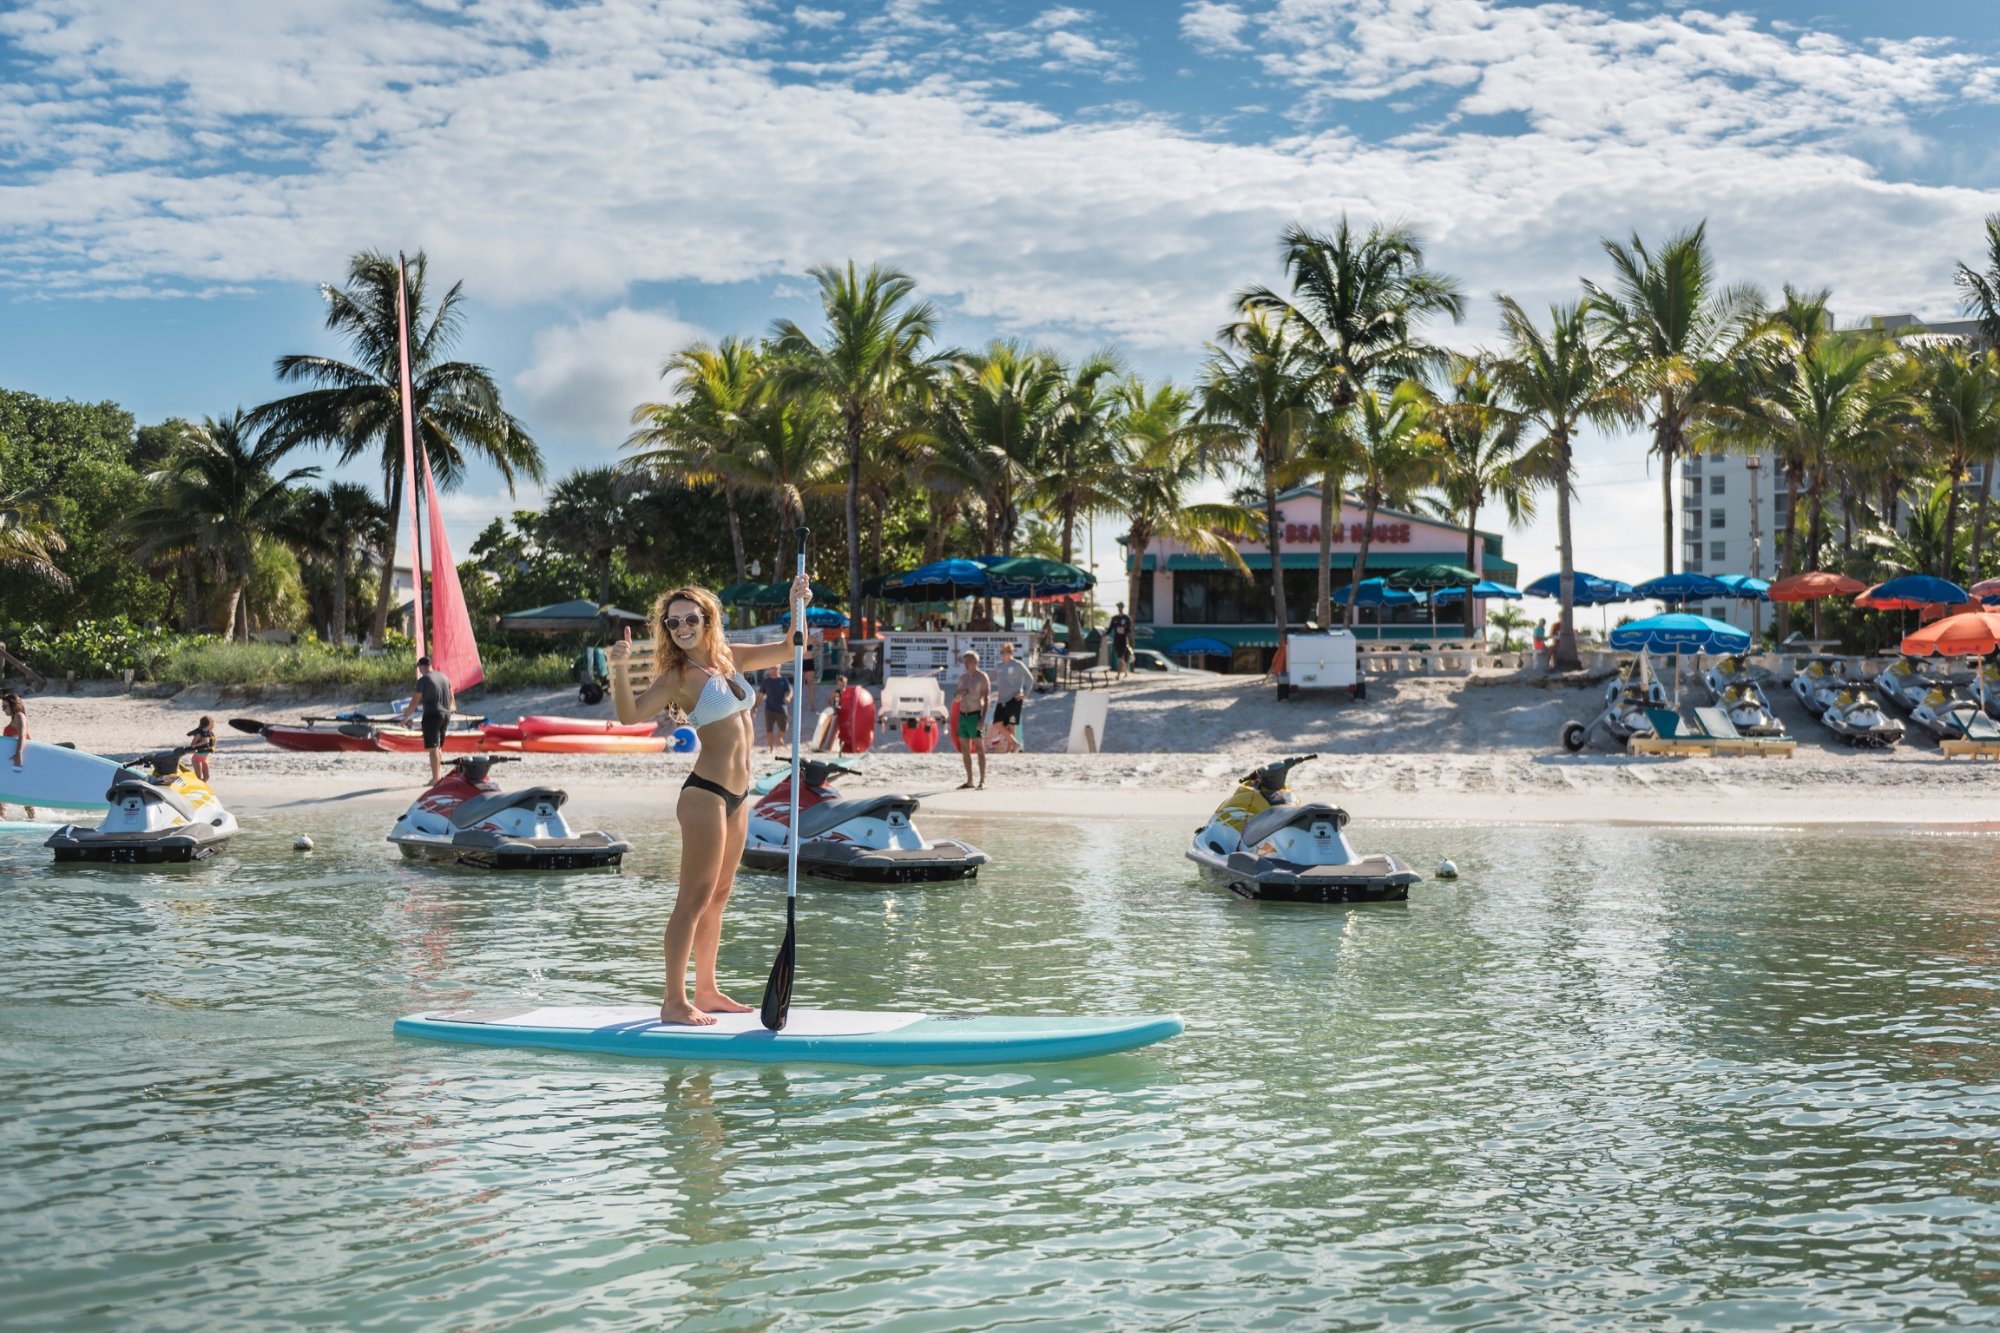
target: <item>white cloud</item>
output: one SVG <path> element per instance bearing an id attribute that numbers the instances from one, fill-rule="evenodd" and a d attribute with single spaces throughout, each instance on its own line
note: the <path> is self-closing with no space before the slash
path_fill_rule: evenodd
<path id="1" fill-rule="evenodd" d="M 792 17 L 795 22 L 804 27 L 818 29 L 833 28 L 843 22 L 846 16 L 843 10 L 823 9 L 800 5 L 793 9 Z"/>
<path id="2" fill-rule="evenodd" d="M 1241 35 L 1250 18 L 1236 5 L 1215 0 L 1196 0 L 1183 11 L 1179 27 L 1184 37 L 1196 47 L 1214 51 L 1241 52 L 1250 49 Z"/>
<path id="3" fill-rule="evenodd" d="M 694 341 L 710 339 L 711 335 L 671 314 L 620 308 L 603 315 L 547 327 L 534 334 L 530 363 L 513 376 L 508 393 L 510 408 L 539 436 L 580 442 L 582 455 L 565 460 L 576 465 L 596 465 L 620 457 L 620 447 L 632 429 L 629 415 L 638 403 L 666 399 L 669 389 L 658 373 L 669 356 Z"/>

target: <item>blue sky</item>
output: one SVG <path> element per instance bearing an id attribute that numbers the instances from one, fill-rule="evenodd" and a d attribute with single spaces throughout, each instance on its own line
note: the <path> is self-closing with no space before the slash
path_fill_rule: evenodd
<path id="1" fill-rule="evenodd" d="M 1977 259 L 1982 216 L 2000 206 L 2000 8 L 1988 3 L 1499 4 L 1484 0 L 1121 0 L 1117 3 L 689 0 L 334 0 L 308 8 L 249 0 L 16 0 L 0 13 L 0 384 L 54 396 L 118 400 L 144 420 L 220 413 L 276 393 L 270 363 L 284 352 L 328 351 L 317 290 L 360 248 L 428 250 L 437 276 L 465 280 L 473 308 L 461 354 L 490 366 L 559 471 L 614 458 L 632 404 L 659 394 L 658 363 L 684 342 L 811 316 L 806 267 L 849 257 L 904 267 L 943 308 L 950 342 L 1020 335 L 1072 351 L 1114 345 L 1145 375 L 1189 377 L 1237 288 L 1276 280 L 1275 237 L 1287 222 L 1379 217 L 1413 221 L 1475 300 L 1467 324 L 1438 334 L 1468 348 L 1492 336 L 1496 290 L 1537 309 L 1601 272 L 1601 237 L 1664 234 L 1704 218 L 1728 279 L 1831 287 L 1842 320 L 1891 311 L 1950 316 L 1953 261 Z M 1657 489 L 1633 440 L 1613 436 L 1586 446 L 1578 543 L 1584 565 L 1603 574 L 1649 574 L 1658 549 Z M 476 474 L 447 502 L 459 543 L 510 502 L 495 476 Z M 1509 541 L 1528 578 L 1549 565 L 1554 536 L 1545 522 Z"/>

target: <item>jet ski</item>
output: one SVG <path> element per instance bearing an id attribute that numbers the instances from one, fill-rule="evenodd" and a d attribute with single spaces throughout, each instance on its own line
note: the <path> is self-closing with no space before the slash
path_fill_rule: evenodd
<path id="1" fill-rule="evenodd" d="M 1641 685 L 1629 685 L 1620 694 L 1609 701 L 1603 713 L 1589 724 L 1573 720 L 1565 724 L 1561 734 L 1561 741 L 1565 749 L 1574 753 L 1584 749 L 1594 731 L 1601 728 L 1622 746 L 1634 736 L 1654 734 L 1655 729 L 1647 709 L 1667 706 L 1664 699 L 1655 699 L 1652 692 L 1659 687 L 1656 680 L 1650 689 Z"/>
<path id="2" fill-rule="evenodd" d="M 799 873 L 827 879 L 871 883 L 941 882 L 975 878 L 979 867 L 988 863 L 989 855 L 966 843 L 954 840 L 927 841 L 912 823 L 920 799 L 900 794 L 848 799 L 830 785 L 832 777 L 859 771 L 831 761 L 801 761 Z M 789 768 L 782 779 L 752 809 L 742 862 L 753 870 L 784 874 L 788 864 L 792 790 Z"/>
<path id="3" fill-rule="evenodd" d="M 1637 692 L 1643 695 L 1646 702 L 1642 706 L 1662 707 L 1669 703 L 1665 684 L 1650 670 L 1647 655 L 1643 653 L 1621 663 L 1616 674 L 1606 681 L 1605 700 L 1607 707 L 1617 704 L 1624 696 Z"/>
<path id="4" fill-rule="evenodd" d="M 494 762 L 515 762 L 514 757 L 481 754 L 454 758 L 440 781 L 423 792 L 387 835 L 407 858 L 489 869 L 516 870 L 576 869 L 618 866 L 631 844 L 601 830 L 573 832 L 561 812 L 567 793 L 551 787 L 531 787 L 504 793 L 488 774 Z"/>
<path id="5" fill-rule="evenodd" d="M 1944 683 L 1925 675 L 1911 658 L 1903 657 L 1894 661 L 1882 672 L 1875 677 L 1873 683 L 1876 693 L 1886 702 L 1905 712 L 1912 712 L 1931 691 Z"/>
<path id="6" fill-rule="evenodd" d="M 1349 903 L 1406 900 L 1410 886 L 1422 878 L 1392 854 L 1357 855 L 1342 833 L 1350 817 L 1344 809 L 1320 803 L 1295 804 L 1287 783 L 1291 769 L 1318 757 L 1309 754 L 1277 761 L 1246 775 L 1232 795 L 1220 805 L 1205 825 L 1197 829 L 1185 856 L 1199 867 L 1205 880 L 1247 899 L 1321 903 Z"/>
<path id="7" fill-rule="evenodd" d="M 1754 685 L 1759 689 L 1770 680 L 1770 673 L 1764 669 L 1752 666 L 1744 655 L 1725 655 L 1718 660 L 1715 665 L 1704 672 L 1703 681 L 1711 697 L 1720 705 L 1723 694 L 1733 687 Z"/>
<path id="8" fill-rule="evenodd" d="M 2000 731 L 1986 715 L 1979 702 L 1970 698 L 1955 697 L 1941 684 L 1930 690 L 1911 711 L 1911 721 L 1938 741 L 1964 738 L 1983 739 L 2000 739 Z"/>
<path id="9" fill-rule="evenodd" d="M 1808 659 L 1792 678 L 1791 689 L 1812 715 L 1818 717 L 1831 707 L 1842 690 L 1858 690 L 1862 686 L 1846 679 L 1840 658 L 1817 657 Z"/>
<path id="10" fill-rule="evenodd" d="M 1786 730 L 1782 722 L 1777 719 L 1761 687 L 1755 680 L 1745 679 L 1738 683 L 1726 686 L 1717 697 L 1716 702 L 1740 735 L 1753 737 L 1785 737 Z"/>
<path id="11" fill-rule="evenodd" d="M 1819 715 L 1821 721 L 1847 744 L 1871 748 L 1887 748 L 1901 741 L 1905 732 L 1904 722 L 1889 715 L 1881 704 L 1857 688 L 1843 688 L 1836 694 L 1831 704 Z"/>
<path id="12" fill-rule="evenodd" d="M 187 746 L 150 753 L 118 771 L 106 795 L 111 808 L 95 829 L 65 824 L 45 841 L 57 862 L 81 861 L 136 864 L 183 863 L 205 860 L 224 848 L 239 829 L 234 816 L 224 808 L 214 790 L 181 761 L 194 751 Z"/>

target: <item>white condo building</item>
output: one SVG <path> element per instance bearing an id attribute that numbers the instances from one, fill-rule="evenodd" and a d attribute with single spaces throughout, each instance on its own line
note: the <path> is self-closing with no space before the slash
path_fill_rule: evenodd
<path id="1" fill-rule="evenodd" d="M 1777 578 L 1779 539 L 1790 497 L 1774 456 L 1766 454 L 1738 455 L 1690 453 L 1680 464 L 1680 561 L 1684 571 L 1711 575 L 1748 574 L 1768 581 Z M 1899 341 L 1977 341 L 1979 328 L 1974 321 L 1923 322 L 1910 314 L 1872 317 L 1860 327 L 1865 330 L 1894 331 Z M 1756 603 L 1729 601 L 1688 608 L 1746 629 L 1769 628 L 1773 609 Z M 1986 484 L 1985 467 L 1975 465 L 1965 484 L 1970 489 Z"/>

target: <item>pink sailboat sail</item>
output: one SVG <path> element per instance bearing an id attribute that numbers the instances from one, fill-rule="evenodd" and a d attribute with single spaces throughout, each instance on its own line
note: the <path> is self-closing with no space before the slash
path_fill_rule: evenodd
<path id="1" fill-rule="evenodd" d="M 417 451 L 414 430 L 407 299 L 407 282 L 403 257 L 398 255 L 398 302 L 400 396 L 403 437 L 403 478 L 409 496 L 411 565 L 414 587 L 412 613 L 412 639 L 417 657 L 425 656 L 425 635 L 422 563 L 414 455 Z"/>
<path id="2" fill-rule="evenodd" d="M 458 692 L 484 681 L 483 666 L 476 646 L 473 629 L 446 534 L 443 516 L 426 452 L 422 454 L 425 500 L 428 505 L 431 549 L 432 655 L 434 668 L 443 671 Z"/>

